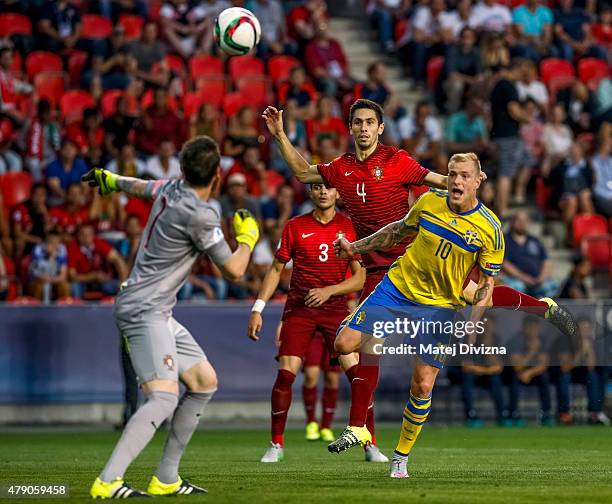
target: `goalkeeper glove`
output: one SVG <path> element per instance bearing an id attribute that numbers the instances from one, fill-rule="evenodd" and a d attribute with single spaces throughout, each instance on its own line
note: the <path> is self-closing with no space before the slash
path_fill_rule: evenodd
<path id="1" fill-rule="evenodd" d="M 247 209 L 240 209 L 235 212 L 233 220 L 233 225 L 237 242 L 246 244 L 252 252 L 259 238 L 259 229 L 257 221 Z"/>
<path id="2" fill-rule="evenodd" d="M 97 168 L 93 168 L 80 178 L 82 182 L 88 182 L 90 187 L 99 187 L 99 192 L 102 196 L 106 196 L 113 192 L 119 191 L 117 184 L 118 175 L 113 173 L 108 170 Z"/>

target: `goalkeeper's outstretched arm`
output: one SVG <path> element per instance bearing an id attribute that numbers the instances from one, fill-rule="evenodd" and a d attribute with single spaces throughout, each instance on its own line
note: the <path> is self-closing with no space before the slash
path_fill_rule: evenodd
<path id="1" fill-rule="evenodd" d="M 102 196 L 106 196 L 113 192 L 122 191 L 130 195 L 144 199 L 155 199 L 160 189 L 167 180 L 160 180 L 150 181 L 137 178 L 121 176 L 114 173 L 108 170 L 98 168 L 94 168 L 86 173 L 81 180 L 88 183 L 92 187 L 98 187 L 99 192 Z"/>
<path id="2" fill-rule="evenodd" d="M 251 254 L 259 238 L 259 227 L 255 218 L 246 209 L 240 209 L 234 213 L 233 226 L 238 244 L 238 248 L 221 264 L 217 264 L 223 275 L 227 279 L 231 281 L 238 281 L 244 274 L 248 266 Z"/>

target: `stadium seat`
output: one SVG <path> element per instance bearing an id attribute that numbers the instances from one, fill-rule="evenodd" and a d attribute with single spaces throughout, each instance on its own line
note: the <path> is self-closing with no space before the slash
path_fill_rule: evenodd
<path id="1" fill-rule="evenodd" d="M 57 55 L 51 52 L 45 51 L 34 51 L 28 55 L 25 61 L 26 72 L 29 79 L 31 80 L 41 72 L 63 72 L 63 63 L 61 58 Z"/>
<path id="2" fill-rule="evenodd" d="M 0 190 L 2 190 L 4 206 L 10 208 L 25 202 L 30 198 L 33 183 L 31 175 L 26 172 L 8 172 L 0 177 Z"/>
<path id="3" fill-rule="evenodd" d="M 196 85 L 197 93 L 204 96 L 204 101 L 219 107 L 222 103 L 227 90 L 226 83 L 226 78 L 223 76 L 209 76 L 197 80 Z"/>
<path id="4" fill-rule="evenodd" d="M 102 96 L 100 104 L 101 106 L 101 111 L 104 118 L 108 117 L 115 113 L 117 99 L 125 92 L 117 89 L 112 89 L 104 92 Z M 130 94 L 125 94 L 128 100 L 128 106 L 130 114 L 136 115 L 138 112 L 138 102 L 136 97 Z"/>
<path id="5" fill-rule="evenodd" d="M 237 92 L 226 94 L 223 100 L 222 108 L 224 114 L 227 118 L 231 117 L 237 113 L 240 108 L 246 105 L 250 105 L 250 102 L 246 101 L 242 94 Z"/>
<path id="6" fill-rule="evenodd" d="M 75 88 L 80 86 L 81 75 L 84 67 L 86 63 L 88 56 L 87 52 L 81 51 L 72 51 L 69 57 L 68 62 L 68 72 L 70 81 L 70 85 Z"/>
<path id="7" fill-rule="evenodd" d="M 224 75 L 224 68 L 223 61 L 213 56 L 203 55 L 198 55 L 192 57 L 189 61 L 189 72 L 192 80 L 195 81 L 202 77 L 211 76 L 220 76 Z"/>
<path id="8" fill-rule="evenodd" d="M 575 76 L 562 75 L 551 77 L 547 84 L 549 95 L 549 99 L 551 104 L 556 102 L 557 94 L 561 89 L 564 89 L 572 86 L 576 80 Z"/>
<path id="9" fill-rule="evenodd" d="M 604 235 L 590 235 L 583 238 L 581 245 L 581 252 L 591 263 L 594 267 L 604 267 L 609 265 L 612 255 L 612 251 L 611 247 L 612 241 L 612 237 L 609 233 Z"/>
<path id="10" fill-rule="evenodd" d="M 87 14 L 82 16 L 82 33 L 81 38 L 86 39 L 106 39 L 112 34 L 112 23 L 110 20 L 103 16 L 95 14 Z"/>
<path id="11" fill-rule="evenodd" d="M 32 24 L 29 18 L 20 14 L 10 13 L 0 14 L 0 38 L 9 37 L 16 34 L 28 35 L 32 35 Z"/>
<path id="12" fill-rule="evenodd" d="M 430 58 L 427 64 L 427 85 L 429 89 L 435 89 L 436 86 L 442 72 L 444 66 L 445 58 L 442 56 L 435 56 Z"/>
<path id="13" fill-rule="evenodd" d="M 570 62 L 559 58 L 548 58 L 541 61 L 539 70 L 542 80 L 546 85 L 552 78 L 565 77 L 574 77 L 575 73 L 574 68 Z"/>
<path id="14" fill-rule="evenodd" d="M 553 189 L 551 185 L 547 185 L 543 177 L 537 177 L 536 181 L 535 194 L 536 204 L 539 209 L 545 212 L 550 209 L 550 199 L 552 195 Z"/>
<path id="15" fill-rule="evenodd" d="M 239 78 L 247 76 L 265 76 L 264 62 L 260 59 L 249 55 L 233 57 L 229 60 L 228 68 L 231 79 L 235 81 Z"/>
<path id="16" fill-rule="evenodd" d="M 96 104 L 94 99 L 88 92 L 80 90 L 73 90 L 65 93 L 60 100 L 60 110 L 63 117 L 67 123 L 68 123 L 80 120 L 84 109 L 90 107 L 95 107 Z"/>
<path id="17" fill-rule="evenodd" d="M 572 223 L 574 244 L 576 248 L 580 247 L 582 240 L 588 236 L 602 236 L 608 234 L 608 224 L 607 219 L 600 215 L 578 214 L 574 219 Z"/>
<path id="18" fill-rule="evenodd" d="M 186 93 L 183 99 L 183 111 L 185 119 L 189 119 L 192 115 L 196 113 L 200 107 L 205 101 L 205 98 L 203 94 L 197 91 L 195 92 L 190 92 Z"/>
<path id="19" fill-rule="evenodd" d="M 587 57 L 578 61 L 578 75 L 581 81 L 588 85 L 592 90 L 596 88 L 600 81 L 604 79 L 610 75 L 610 69 L 607 63 L 597 58 Z"/>
<path id="20" fill-rule="evenodd" d="M 271 88 L 269 80 L 267 77 L 260 77 L 251 76 L 238 78 L 235 82 L 237 91 L 243 95 L 245 101 L 256 106 L 264 105 L 271 101 Z"/>
<path id="21" fill-rule="evenodd" d="M 118 20 L 118 24 L 125 29 L 125 36 L 126 40 L 131 41 L 139 38 L 140 37 L 145 20 L 140 16 L 136 15 L 122 14 Z"/>
<path id="22" fill-rule="evenodd" d="M 14 75 L 20 77 L 22 73 L 23 61 L 21 54 L 17 51 L 13 51 L 13 63 L 10 69 L 13 74 Z"/>
<path id="23" fill-rule="evenodd" d="M 165 59 L 168 66 L 175 74 L 184 79 L 188 76 L 182 58 L 174 54 L 168 54 Z"/>
<path id="24" fill-rule="evenodd" d="M 144 111 L 153 104 L 154 94 L 153 90 L 149 89 L 142 95 L 141 100 L 141 106 Z M 174 112 L 177 112 L 179 109 L 178 103 L 176 97 L 172 95 L 168 95 L 168 108 Z"/>
<path id="25" fill-rule="evenodd" d="M 271 57 L 268 61 L 268 74 L 274 85 L 278 86 L 279 83 L 288 79 L 291 70 L 296 66 L 300 65 L 300 61 L 296 57 L 281 55 L 277 55 Z"/>
<path id="26" fill-rule="evenodd" d="M 42 72 L 35 76 L 34 81 L 34 87 L 39 98 L 45 98 L 56 108 L 59 104 L 61 99 L 65 92 L 67 79 L 67 75 L 63 72 Z"/>

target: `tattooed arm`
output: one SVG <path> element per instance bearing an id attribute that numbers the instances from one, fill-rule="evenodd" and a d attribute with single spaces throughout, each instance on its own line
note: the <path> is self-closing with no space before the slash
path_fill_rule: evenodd
<path id="1" fill-rule="evenodd" d="M 492 306 L 492 297 L 494 286 L 494 277 L 488 275 L 481 270 L 478 284 L 474 293 L 471 312 L 470 321 L 474 324 L 480 321 L 488 308 Z M 468 335 L 468 343 L 473 344 L 475 341 L 475 333 L 473 332 Z"/>
<path id="2" fill-rule="evenodd" d="M 339 239 L 334 242 L 334 252 L 340 257 L 351 257 L 356 254 L 361 254 L 370 252 L 376 250 L 385 250 L 401 242 L 409 236 L 413 236 L 418 232 L 418 228 L 408 226 L 403 219 L 387 225 L 375 233 L 367 237 L 352 243 L 343 238 Z"/>
<path id="3" fill-rule="evenodd" d="M 133 196 L 145 199 L 155 199 L 159 190 L 163 184 L 167 182 L 167 180 L 145 180 L 137 178 L 121 176 L 118 176 L 116 183 L 118 189 L 132 196 Z"/>

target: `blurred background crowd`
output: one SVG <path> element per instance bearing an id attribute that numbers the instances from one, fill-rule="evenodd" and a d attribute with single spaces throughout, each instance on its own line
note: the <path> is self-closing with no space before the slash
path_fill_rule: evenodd
<path id="1" fill-rule="evenodd" d="M 20 303 L 110 300 L 129 271 L 151 206 L 148 202 L 118 194 L 104 200 L 79 180 L 90 167 L 105 167 L 119 174 L 154 179 L 181 177 L 177 154 L 184 140 L 203 133 L 215 138 L 221 146 L 224 181 L 215 199 L 228 239 L 232 239 L 229 220 L 234 210 L 245 206 L 259 218 L 264 232 L 245 279 L 238 283 L 228 283 L 205 257 L 198 262 L 179 299 L 247 299 L 255 296 L 287 219 L 310 209 L 305 188 L 295 181 L 265 129 L 259 113 L 267 103 L 283 107 L 287 135 L 307 159 L 326 163 L 351 147 L 346 120 L 348 107 L 356 97 L 370 98 L 385 109 L 385 143 L 403 147 L 424 166 L 444 174 L 448 155 L 461 151 L 478 152 L 489 176 L 480 197 L 507 222 L 507 253 L 502 281 L 535 295 L 590 298 L 592 267 L 608 270 L 610 262 L 609 220 L 612 216 L 612 81 L 610 77 L 610 42 L 612 38 L 612 10 L 604 2 L 564 0 L 536 1 L 373 0 L 354 3 L 368 19 L 369 33 L 380 44 L 362 81 L 353 77 L 345 46 L 330 33 L 330 14 L 325 0 L 170 1 L 116 0 L 5 0 L 0 6 L 0 300 Z M 233 4 L 251 9 L 262 23 L 262 40 L 253 55 L 228 59 L 213 42 L 214 21 L 219 12 Z M 534 208 L 540 216 L 563 224 L 564 235 L 551 246 L 574 249 L 573 268 L 566 281 L 554 277 L 548 242 L 532 232 Z M 400 63 L 418 99 L 407 104 L 387 80 L 387 66 Z M 414 188 L 415 199 L 424 188 Z"/>

